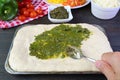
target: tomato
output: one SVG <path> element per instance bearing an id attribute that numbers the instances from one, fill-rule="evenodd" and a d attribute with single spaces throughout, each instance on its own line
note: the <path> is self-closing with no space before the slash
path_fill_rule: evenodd
<path id="1" fill-rule="evenodd" d="M 37 13 L 34 11 L 33 10 L 30 14 L 30 17 L 33 18 L 37 17 Z"/>
<path id="2" fill-rule="evenodd" d="M 38 10 L 34 10 L 40 15 L 44 14 L 43 13 L 43 10 L 40 8 L 36 9 Z"/>
<path id="3" fill-rule="evenodd" d="M 34 9 L 34 5 L 31 3 L 29 3 L 25 6 L 28 8 Z"/>
<path id="4" fill-rule="evenodd" d="M 19 13 L 22 14 L 24 14 L 22 13 L 28 9 L 26 8 L 21 8 L 20 10 L 19 8 Z"/>
<path id="5" fill-rule="evenodd" d="M 28 8 L 28 11 L 29 13 L 36 10 L 29 8 Z"/>
<path id="6" fill-rule="evenodd" d="M 23 15 L 27 17 L 29 17 L 29 12 L 30 11 L 26 10 L 24 12 L 23 10 Z"/>
<path id="7" fill-rule="evenodd" d="M 20 21 L 24 21 L 28 18 L 33 18 L 37 17 L 38 13 L 39 15 L 43 14 L 43 12 L 41 8 L 36 9 L 38 10 L 33 9 L 35 8 L 31 1 L 32 0 L 24 0 L 17 2 L 20 4 L 17 6 L 21 7 L 19 9 L 19 14 L 18 18 Z"/>
<path id="8" fill-rule="evenodd" d="M 23 2 L 18 2 L 18 8 L 20 9 L 26 6 L 27 5 Z"/>
<path id="9" fill-rule="evenodd" d="M 25 2 L 31 2 L 31 0 L 22 0 Z"/>
<path id="10" fill-rule="evenodd" d="M 27 18 L 23 15 L 19 15 L 21 16 L 18 16 L 18 19 L 21 21 L 25 21 L 26 19 Z"/>

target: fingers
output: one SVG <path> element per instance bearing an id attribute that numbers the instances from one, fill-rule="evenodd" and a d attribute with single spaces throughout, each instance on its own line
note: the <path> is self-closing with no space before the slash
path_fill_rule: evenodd
<path id="1" fill-rule="evenodd" d="M 112 68 L 109 64 L 104 61 L 100 60 L 99 60 L 95 62 L 96 67 L 107 77 L 107 80 L 114 80 L 115 79 L 115 75 Z"/>
<path id="2" fill-rule="evenodd" d="M 110 64 L 114 62 L 111 62 L 111 59 L 113 55 L 113 52 L 108 52 L 110 53 L 104 53 L 102 56 L 102 60 L 103 60 L 109 63 Z"/>
<path id="3" fill-rule="evenodd" d="M 102 55 L 102 60 L 103 60 L 109 63 L 114 70 L 115 72 L 120 74 L 120 63 L 119 65 L 120 61 L 120 52 L 113 52 L 115 53 L 111 52 L 110 53 L 106 53 Z"/>
<path id="4" fill-rule="evenodd" d="M 102 56 L 102 60 L 99 60 L 95 62 L 97 68 L 100 69 L 101 72 L 106 76 L 108 80 L 120 80 L 120 52 L 110 52 L 108 53 L 104 53 Z"/>

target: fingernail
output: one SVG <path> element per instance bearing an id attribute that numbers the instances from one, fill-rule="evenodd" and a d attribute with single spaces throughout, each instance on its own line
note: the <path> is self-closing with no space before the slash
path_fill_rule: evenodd
<path id="1" fill-rule="evenodd" d="M 101 61 L 96 61 L 95 64 L 97 68 L 100 68 L 102 64 Z"/>

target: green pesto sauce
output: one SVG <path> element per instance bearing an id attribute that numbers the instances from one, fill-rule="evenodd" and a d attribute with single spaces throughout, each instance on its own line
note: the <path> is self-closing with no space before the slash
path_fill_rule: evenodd
<path id="1" fill-rule="evenodd" d="M 68 13 L 66 9 L 62 6 L 55 8 L 54 10 L 50 11 L 50 14 L 51 18 L 58 19 L 64 19 L 68 18 Z"/>
<path id="2" fill-rule="evenodd" d="M 73 27 L 70 25 L 60 24 L 62 25 L 59 25 L 49 31 L 43 32 L 43 33 L 36 36 L 35 37 L 35 41 L 31 44 L 30 45 L 30 55 L 32 56 L 36 56 L 38 58 L 43 59 L 58 58 L 63 58 L 68 57 L 67 53 L 66 52 L 66 48 L 71 45 L 72 46 L 80 47 L 83 44 L 81 43 L 84 39 L 85 41 L 88 37 L 89 39 L 90 33 L 90 31 L 86 28 L 82 28 L 81 25 L 77 25 Z"/>

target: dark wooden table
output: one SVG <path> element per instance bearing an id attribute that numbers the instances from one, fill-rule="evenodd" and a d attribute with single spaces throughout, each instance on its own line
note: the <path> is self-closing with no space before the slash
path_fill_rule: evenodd
<path id="1" fill-rule="evenodd" d="M 44 75 L 46 74 L 34 75 L 12 75 L 6 72 L 4 66 L 5 61 L 10 47 L 11 43 L 12 42 L 14 33 L 19 26 L 17 26 L 17 27 L 9 29 L 0 29 L 0 80 L 106 80 L 105 76 L 101 74 L 50 74 Z M 82 8 L 72 10 L 72 11 L 74 18 L 71 22 L 68 23 L 84 23 L 97 24 L 104 28 L 105 30 L 111 45 L 114 51 L 120 51 L 120 10 L 116 17 L 110 20 L 101 20 L 94 17 L 91 13 L 91 11 L 90 4 Z M 48 19 L 46 15 L 45 17 L 32 21 L 26 24 L 52 24 Z"/>

